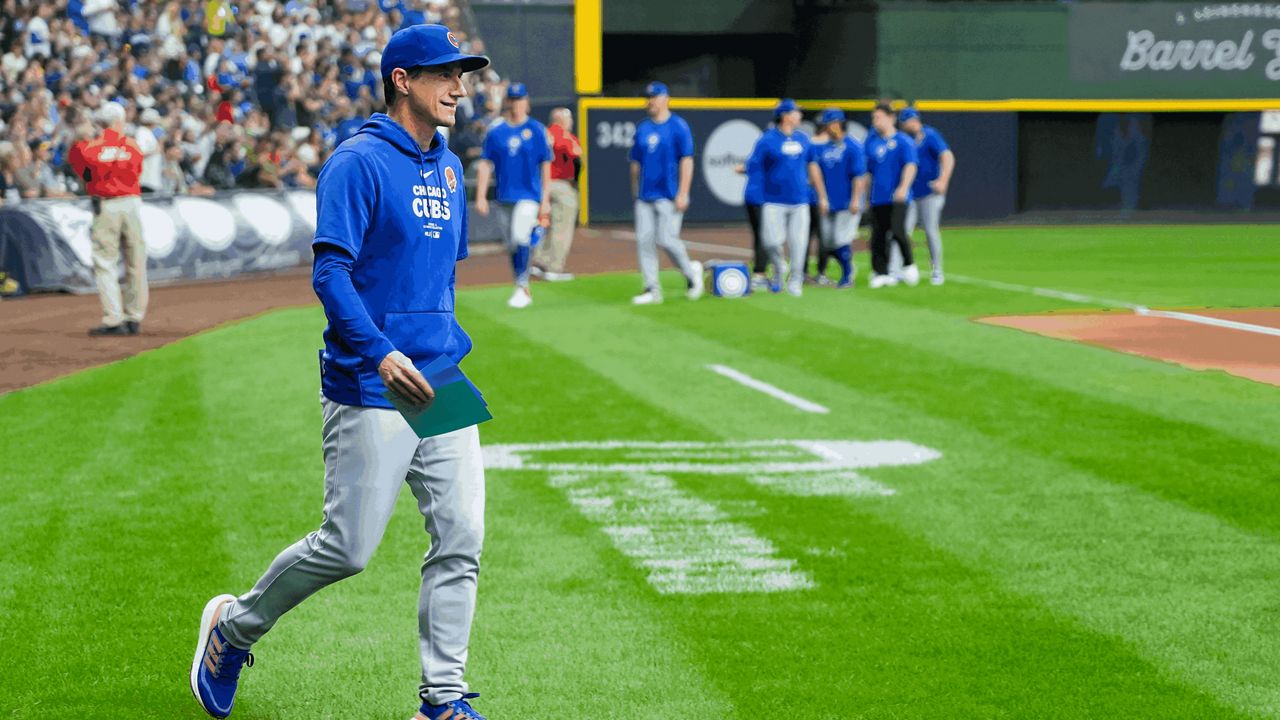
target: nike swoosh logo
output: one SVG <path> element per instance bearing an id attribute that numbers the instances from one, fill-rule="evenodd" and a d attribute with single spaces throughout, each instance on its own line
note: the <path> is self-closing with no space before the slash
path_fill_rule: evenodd
<path id="1" fill-rule="evenodd" d="M 434 169 L 433 171 L 429 171 L 423 175 L 424 179 L 429 179 L 434 173 Z"/>

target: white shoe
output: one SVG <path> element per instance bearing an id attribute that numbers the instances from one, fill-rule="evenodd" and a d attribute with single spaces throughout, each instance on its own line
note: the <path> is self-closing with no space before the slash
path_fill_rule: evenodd
<path id="1" fill-rule="evenodd" d="M 687 291 L 686 295 L 689 300 L 697 300 L 703 295 L 704 289 L 704 267 L 702 263 L 697 261 L 691 261 L 692 278 L 689 278 L 691 284 Z"/>
<path id="2" fill-rule="evenodd" d="M 874 289 L 893 286 L 897 284 L 897 279 L 889 275 L 873 275 L 870 280 L 868 286 L 869 288 Z"/>
<path id="3" fill-rule="evenodd" d="M 939 270 L 934 270 L 931 275 L 930 281 L 932 285 L 936 286 L 940 286 L 945 283 L 945 279 L 943 273 Z"/>
<path id="4" fill-rule="evenodd" d="M 901 280 L 908 286 L 916 286 L 919 284 L 920 274 L 918 267 L 914 264 L 912 264 L 903 268 Z"/>
<path id="5" fill-rule="evenodd" d="M 530 265 L 528 269 L 529 275 L 536 278 L 542 278 L 546 275 L 549 275 L 549 273 L 544 273 L 543 269 L 535 265 Z"/>
<path id="6" fill-rule="evenodd" d="M 789 284 L 787 288 L 787 293 L 794 297 L 802 297 L 802 287 L 797 286 Z"/>
<path id="7" fill-rule="evenodd" d="M 653 305 L 662 303 L 662 296 L 651 290 L 646 290 L 645 292 L 632 298 L 632 305 Z"/>
<path id="8" fill-rule="evenodd" d="M 545 271 L 543 275 L 543 279 L 550 282 L 560 282 L 573 280 L 575 277 L 572 273 L 562 272 Z"/>
<path id="9" fill-rule="evenodd" d="M 508 301 L 508 306 L 514 308 L 525 308 L 532 304 L 531 294 L 527 288 L 518 286 L 511 297 Z"/>

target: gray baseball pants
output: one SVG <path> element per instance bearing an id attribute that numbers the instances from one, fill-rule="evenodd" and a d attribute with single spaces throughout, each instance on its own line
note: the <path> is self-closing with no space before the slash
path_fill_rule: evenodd
<path id="1" fill-rule="evenodd" d="M 318 529 L 280 553 L 254 587 L 225 608 L 219 627 L 232 645 L 249 649 L 287 612 L 321 588 L 362 571 L 382 538 L 403 482 L 409 485 L 415 496 L 432 542 L 424 560 L 418 609 L 422 674 L 421 696 L 427 703 L 440 704 L 460 697 L 469 690 L 463 678 L 476 599 L 477 576 L 484 531 L 484 474 L 477 426 L 420 440 L 396 410 L 343 405 L 326 399 L 322 399 L 325 478 L 323 521 Z"/>
<path id="2" fill-rule="evenodd" d="M 635 201 L 635 222 L 639 263 L 645 290 L 660 294 L 661 290 L 658 279 L 659 263 L 657 250 L 660 246 L 686 278 L 693 278 L 693 269 L 684 243 L 679 237 L 683 214 L 676 211 L 674 201 L 667 199 L 660 199 L 652 202 L 639 200 Z"/>
<path id="3" fill-rule="evenodd" d="M 796 294 L 802 290 L 805 273 L 805 262 L 810 233 L 810 215 L 809 206 L 804 204 L 792 205 L 764 203 L 761 210 L 762 240 L 767 254 L 775 269 L 775 277 L 780 283 L 783 266 L 784 244 L 790 257 L 790 270 L 786 279 L 789 290 Z"/>
<path id="4" fill-rule="evenodd" d="M 911 235 L 918 224 L 923 227 L 927 241 L 933 270 L 939 272 L 943 270 L 943 257 L 940 227 L 942 212 L 945 205 L 945 196 L 934 193 L 921 199 L 912 201 L 908 208 L 906 219 L 906 231 Z M 891 246 L 891 274 L 900 271 L 902 267 L 901 253 L 896 246 Z"/>

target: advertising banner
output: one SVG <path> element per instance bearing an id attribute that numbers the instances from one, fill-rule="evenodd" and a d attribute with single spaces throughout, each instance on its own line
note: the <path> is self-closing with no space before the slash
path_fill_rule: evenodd
<path id="1" fill-rule="evenodd" d="M 142 204 L 141 219 L 148 256 L 148 279 L 155 283 L 180 280 L 222 278 L 249 272 L 280 269 L 309 263 L 316 219 L 315 194 L 309 191 L 249 191 L 220 194 L 212 197 L 147 197 Z M 95 292 L 91 261 L 90 227 L 93 217 L 89 198 L 70 200 L 37 200 L 0 208 L 0 258 L 26 291 Z"/>
<path id="2" fill-rule="evenodd" d="M 1069 4 L 1068 30 L 1071 80 L 1077 83 L 1133 88 L 1132 97 L 1270 98 L 1280 96 L 1280 3 L 1229 3 L 1207 4 L 1150 2 L 1097 2 Z"/>

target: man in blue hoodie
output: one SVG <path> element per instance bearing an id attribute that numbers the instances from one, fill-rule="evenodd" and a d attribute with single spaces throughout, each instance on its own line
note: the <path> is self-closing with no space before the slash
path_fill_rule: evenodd
<path id="1" fill-rule="evenodd" d="M 468 255 L 466 203 L 461 164 L 437 128 L 454 126 L 457 102 L 467 94 L 461 75 L 487 66 L 488 58 L 461 54 L 457 39 L 442 25 L 418 25 L 396 32 L 384 50 L 381 68 L 388 111 L 376 114 L 330 157 L 319 176 L 313 283 L 329 321 L 320 355 L 325 475 L 324 512 L 320 528 L 280 553 L 251 590 L 239 596 L 218 595 L 205 606 L 191 672 L 191 689 L 204 710 L 219 719 L 230 715 L 242 665 L 253 662 L 249 650 L 286 612 L 323 587 L 362 571 L 381 539 L 403 482 L 412 488 L 432 540 L 424 561 L 418 613 L 422 667 L 419 720 L 474 720 L 481 717 L 467 701 L 474 697 L 463 678 L 473 614 L 483 529 L 484 476 L 476 426 L 421 440 L 383 394 L 391 392 L 422 408 L 431 402 L 435 393 L 418 369 L 443 355 L 460 362 L 472 344 L 454 318 L 455 264 Z"/>

